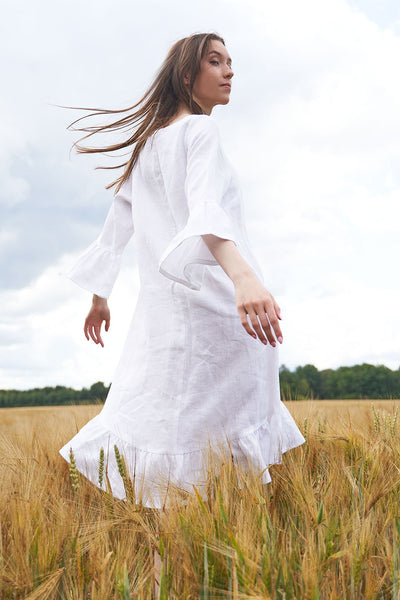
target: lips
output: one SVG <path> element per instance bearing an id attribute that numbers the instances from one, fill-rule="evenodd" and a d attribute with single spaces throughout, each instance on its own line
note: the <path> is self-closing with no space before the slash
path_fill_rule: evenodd
<path id="1" fill-rule="evenodd" d="M 231 89 L 231 84 L 221 84 L 221 87 L 223 87 Z"/>

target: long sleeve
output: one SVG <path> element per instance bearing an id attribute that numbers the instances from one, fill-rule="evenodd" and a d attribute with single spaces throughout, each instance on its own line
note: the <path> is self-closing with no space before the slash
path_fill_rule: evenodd
<path id="1" fill-rule="evenodd" d="M 102 231 L 98 237 L 81 255 L 78 260 L 65 275 L 81 287 L 103 298 L 109 297 L 119 272 L 123 252 L 134 231 L 132 215 L 131 182 L 131 177 L 129 177 L 114 196 L 113 202 L 107 215 Z"/>
<path id="2" fill-rule="evenodd" d="M 185 194 L 187 202 L 188 216 L 186 224 L 169 243 L 162 255 L 159 264 L 159 271 L 167 277 L 195 290 L 200 290 L 204 271 L 204 265 L 219 265 L 201 236 L 205 234 L 212 234 L 223 239 L 230 239 L 237 245 L 237 233 L 235 224 L 227 210 L 229 206 L 229 188 L 232 178 L 232 169 L 224 157 L 220 144 L 218 129 L 214 121 L 209 116 L 201 116 L 193 121 L 192 127 L 188 127 L 186 139 L 187 147 L 187 167 L 185 185 Z"/>

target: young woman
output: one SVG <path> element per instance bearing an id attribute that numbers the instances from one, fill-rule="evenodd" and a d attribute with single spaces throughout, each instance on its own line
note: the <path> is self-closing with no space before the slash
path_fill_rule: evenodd
<path id="1" fill-rule="evenodd" d="M 120 267 L 121 254 L 134 231 L 141 289 L 127 338 L 104 408 L 59 451 L 67 461 L 72 447 L 78 469 L 98 486 L 99 450 L 104 449 L 108 481 L 115 497 L 125 498 L 125 489 L 116 464 L 115 446 L 123 456 L 134 483 L 136 498 L 149 508 L 160 508 L 166 504 L 165 486 L 158 484 L 161 474 L 188 493 L 196 486 L 201 494 L 204 451 L 208 445 L 228 440 L 233 459 L 250 461 L 261 471 L 263 484 L 271 481 L 267 466 L 281 461 L 282 453 L 306 442 L 280 397 L 278 347 L 282 340 L 280 307 L 264 285 L 262 272 L 250 249 L 243 217 L 241 194 L 233 168 L 222 150 L 217 126 L 211 115 L 213 107 L 229 103 L 233 75 L 231 59 L 222 38 L 214 34 L 196 34 L 174 43 L 151 87 L 137 104 L 122 111 L 96 111 L 90 115 L 128 113 L 109 125 L 78 129 L 89 133 L 83 139 L 99 131 L 128 130 L 127 140 L 109 147 L 93 148 L 77 146 L 79 152 L 102 152 L 133 148 L 122 175 L 107 187 L 118 186 L 101 234 L 80 257 L 67 276 L 94 295 L 84 326 L 85 337 L 103 346 L 102 325 L 109 331 L 110 313 L 107 302 Z"/>

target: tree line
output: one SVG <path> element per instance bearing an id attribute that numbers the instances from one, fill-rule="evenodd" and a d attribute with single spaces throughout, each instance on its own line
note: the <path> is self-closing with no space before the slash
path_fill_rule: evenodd
<path id="1" fill-rule="evenodd" d="M 79 391 L 69 387 L 60 386 L 52 387 L 36 388 L 28 390 L 0 390 L 0 407 L 46 406 L 55 405 L 62 405 L 93 404 L 104 402 L 110 386 L 105 386 L 103 382 L 97 382 L 89 388 L 83 388 Z"/>
<path id="2" fill-rule="evenodd" d="M 348 367 L 341 367 L 335 370 L 327 369 L 320 371 L 313 365 L 300 366 L 291 371 L 284 364 L 280 368 L 280 376 L 281 396 L 283 400 L 324 399 L 381 399 L 400 398 L 400 369 L 392 370 L 385 366 L 364 363 Z M 96 382 L 91 387 L 78 390 L 62 386 L 38 388 L 27 390 L 0 390 L 0 407 L 12 407 L 87 404 L 103 403 L 111 386 L 105 386 L 103 382 Z"/>
<path id="3" fill-rule="evenodd" d="M 394 370 L 382 365 L 375 366 L 367 363 L 363 364 L 319 371 L 315 366 L 308 364 L 304 366 L 300 366 L 290 372 L 283 364 L 280 368 L 280 375 L 281 395 L 284 400 L 317 399 L 383 399 L 400 398 L 400 369 Z"/>

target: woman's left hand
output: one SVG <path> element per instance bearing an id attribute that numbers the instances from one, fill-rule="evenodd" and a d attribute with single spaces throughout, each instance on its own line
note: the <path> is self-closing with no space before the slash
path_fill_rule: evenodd
<path id="1" fill-rule="evenodd" d="M 249 274 L 240 278 L 234 282 L 237 309 L 243 326 L 247 333 L 254 338 L 258 337 L 265 345 L 269 342 L 274 348 L 276 345 L 276 338 L 280 344 L 284 341 L 278 320 L 281 320 L 281 310 L 271 293 L 266 289 L 254 274 Z M 249 319 L 253 328 L 249 325 Z"/>
<path id="2" fill-rule="evenodd" d="M 220 238 L 212 234 L 205 234 L 201 236 L 211 252 L 233 282 L 235 290 L 236 306 L 243 326 L 247 333 L 256 339 L 258 337 L 265 345 L 269 342 L 272 346 L 276 346 L 275 336 L 279 343 L 283 342 L 282 334 L 279 323 L 281 316 L 280 308 L 272 295 L 262 284 L 250 266 L 241 254 L 232 240 Z M 249 325 L 248 316 L 253 328 Z"/>

